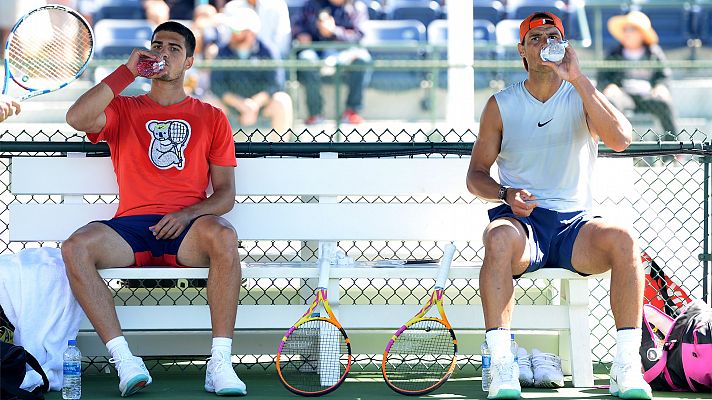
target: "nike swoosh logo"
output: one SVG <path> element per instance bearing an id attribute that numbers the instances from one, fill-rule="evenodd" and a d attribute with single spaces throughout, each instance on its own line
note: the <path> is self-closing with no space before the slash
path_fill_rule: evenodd
<path id="1" fill-rule="evenodd" d="M 550 120 L 543 123 L 538 122 L 538 124 L 537 122 L 538 127 L 542 127 L 546 125 L 553 120 L 553 118 L 551 119 Z"/>

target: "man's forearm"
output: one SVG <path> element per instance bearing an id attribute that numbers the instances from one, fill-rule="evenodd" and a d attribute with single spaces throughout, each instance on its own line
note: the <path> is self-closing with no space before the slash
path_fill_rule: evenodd
<path id="1" fill-rule="evenodd" d="M 488 174 L 481 172 L 472 172 L 474 173 L 468 174 L 467 183 L 468 190 L 474 195 L 483 200 L 493 202 L 499 202 L 498 193 L 499 195 L 500 184 L 496 181 Z"/>
<path id="2" fill-rule="evenodd" d="M 235 195 L 234 191 L 228 190 L 216 190 L 210 197 L 203 201 L 194 205 L 187 207 L 183 210 L 189 214 L 191 220 L 202 215 L 214 215 L 221 216 L 233 209 L 235 202 Z"/>
<path id="3" fill-rule="evenodd" d="M 630 123 L 620 111 L 616 109 L 604 95 L 595 88 L 588 78 L 582 75 L 571 82 L 574 86 L 582 99 L 584 109 L 589 119 L 589 123 L 593 125 L 594 130 L 607 146 L 616 151 L 621 151 L 625 150 L 632 140 L 632 128 Z"/>

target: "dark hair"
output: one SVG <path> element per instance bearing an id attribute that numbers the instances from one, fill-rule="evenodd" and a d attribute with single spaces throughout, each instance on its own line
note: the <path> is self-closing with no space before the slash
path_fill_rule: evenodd
<path id="1" fill-rule="evenodd" d="M 187 57 L 192 57 L 194 54 L 196 44 L 196 40 L 194 35 L 190 29 L 184 25 L 178 22 L 174 21 L 167 21 L 157 26 L 153 32 L 152 41 L 155 36 L 157 32 L 163 31 L 167 31 L 177 33 L 181 35 L 185 40 L 186 49 L 186 53 Z"/>

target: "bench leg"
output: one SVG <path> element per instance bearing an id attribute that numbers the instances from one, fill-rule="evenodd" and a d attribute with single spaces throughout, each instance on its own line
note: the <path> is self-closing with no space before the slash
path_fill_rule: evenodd
<path id="1" fill-rule="evenodd" d="M 571 361 L 571 370 L 574 387 L 592 387 L 594 383 L 593 376 L 593 368 L 590 348 L 590 331 L 588 318 L 589 316 L 588 306 L 590 293 L 587 279 L 574 279 L 572 280 L 562 280 L 562 295 L 566 299 L 569 312 L 569 321 L 570 333 L 568 338 L 569 350 L 569 357 Z"/>

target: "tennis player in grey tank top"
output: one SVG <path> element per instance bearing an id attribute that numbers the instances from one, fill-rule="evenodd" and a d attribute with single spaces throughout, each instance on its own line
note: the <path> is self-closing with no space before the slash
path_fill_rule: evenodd
<path id="1" fill-rule="evenodd" d="M 480 274 L 480 284 L 486 328 L 486 338 L 492 357 L 492 375 L 488 398 L 518 398 L 521 393 L 516 364 L 510 350 L 510 324 L 514 303 L 512 278 L 542 268 L 564 268 L 583 275 L 596 274 L 611 271 L 611 306 L 617 329 L 617 351 L 611 371 L 611 394 L 623 398 L 651 399 L 652 393 L 642 376 L 639 352 L 641 330 L 644 277 L 635 233 L 616 223 L 591 214 L 591 179 L 599 140 L 615 151 L 624 151 L 632 140 L 632 129 L 629 122 L 591 83 L 581 72 L 575 50 L 569 45 L 563 60 L 557 64 L 540 60 L 540 52 L 549 39 L 564 39 L 564 29 L 560 19 L 551 13 L 534 13 L 525 19 L 520 26 L 520 43 L 518 48 L 529 75 L 525 81 L 513 85 L 490 97 L 482 113 L 478 139 L 474 145 L 467 177 L 467 186 L 471 193 L 487 201 L 504 203 L 488 211 L 491 223 L 484 230 L 485 257 Z M 538 386 L 561 387 L 564 376 L 554 374 L 538 379 L 535 369 L 533 383 Z M 496 161 L 499 171 L 498 180 L 491 176 L 490 169 Z"/>

